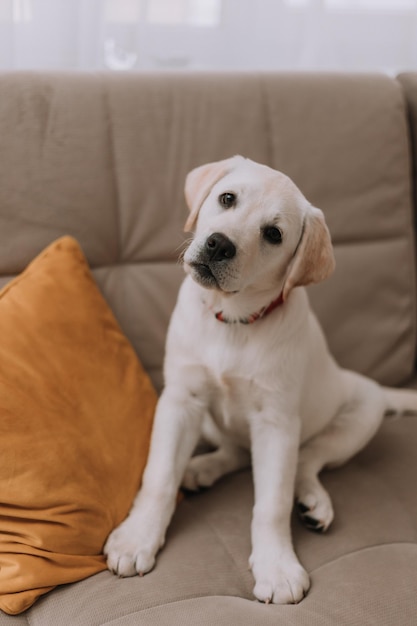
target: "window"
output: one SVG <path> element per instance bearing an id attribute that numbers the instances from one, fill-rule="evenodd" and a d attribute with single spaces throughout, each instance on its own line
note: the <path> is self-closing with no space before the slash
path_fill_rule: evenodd
<path id="1" fill-rule="evenodd" d="M 143 70 L 268 70 L 308 70 L 385 71 L 393 74 L 405 70 L 417 70 L 417 0 L 0 0 L 0 70 L 29 69 L 138 71 Z"/>
<path id="2" fill-rule="evenodd" d="M 324 7 L 335 10 L 345 10 L 357 12 L 360 11 L 370 11 L 382 13 L 386 11 L 395 11 L 395 12 L 407 10 L 412 10 L 416 8 L 416 0 L 324 0 Z"/>
<path id="3" fill-rule="evenodd" d="M 140 19 L 150 24 L 167 25 L 175 25 L 186 24 L 192 26 L 210 27 L 219 25 L 221 14 L 221 0 L 105 0 L 105 19 L 110 22 L 137 23 Z"/>
<path id="4" fill-rule="evenodd" d="M 324 9 L 350 11 L 354 12 L 367 11 L 372 11 L 376 12 L 412 10 L 417 8 L 417 4 L 416 0 L 284 0 L 285 5 L 294 8 L 313 8 L 317 10 Z"/>
<path id="5" fill-rule="evenodd" d="M 32 20 L 32 4 L 31 0 L 0 0 L 0 22 L 5 21 L 16 23 L 28 22 Z"/>

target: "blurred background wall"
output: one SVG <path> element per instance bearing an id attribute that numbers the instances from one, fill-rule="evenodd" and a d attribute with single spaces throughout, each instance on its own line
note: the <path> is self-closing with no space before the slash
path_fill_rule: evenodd
<path id="1" fill-rule="evenodd" d="M 155 70 L 159 69 L 210 70 L 309 70 L 381 71 L 394 74 L 399 71 L 417 69 L 417 0 L 0 0 L 0 70 L 38 69 L 69 70 Z"/>

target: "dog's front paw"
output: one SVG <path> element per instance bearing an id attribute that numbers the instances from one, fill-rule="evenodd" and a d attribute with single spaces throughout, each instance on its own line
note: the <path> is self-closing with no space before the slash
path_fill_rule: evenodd
<path id="1" fill-rule="evenodd" d="M 104 547 L 104 553 L 107 557 L 107 566 L 110 571 L 121 577 L 128 577 L 136 575 L 142 576 L 147 573 L 154 567 L 155 561 L 156 553 L 162 542 L 162 541 L 157 544 L 156 548 L 150 544 L 149 537 L 145 537 L 138 525 L 136 519 L 129 517 L 110 534 Z"/>
<path id="2" fill-rule="evenodd" d="M 254 595 L 260 601 L 265 603 L 288 604 L 294 604 L 300 602 L 305 596 L 310 586 L 310 582 L 308 574 L 300 564 L 295 557 L 280 560 L 268 559 L 269 562 L 262 563 L 258 563 L 253 554 L 250 559 L 250 564 L 255 580 Z"/>

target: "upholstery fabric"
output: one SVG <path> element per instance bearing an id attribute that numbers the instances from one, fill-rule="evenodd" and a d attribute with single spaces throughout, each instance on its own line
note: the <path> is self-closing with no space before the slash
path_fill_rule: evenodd
<path id="1" fill-rule="evenodd" d="M 156 395 L 131 346 L 123 334 L 95 284 L 79 246 L 73 238 L 63 237 L 51 245 L 20 275 L 0 291 L 0 495 L 0 608 L 12 614 L 25 610 L 41 595 L 57 585 L 81 579 L 106 568 L 102 548 L 109 533 L 127 514 L 139 485 L 147 454 Z"/>

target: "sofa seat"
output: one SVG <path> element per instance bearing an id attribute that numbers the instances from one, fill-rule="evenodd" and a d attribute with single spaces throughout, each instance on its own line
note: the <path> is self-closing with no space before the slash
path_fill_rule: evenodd
<path id="1" fill-rule="evenodd" d="M 416 574 L 417 568 L 417 501 L 414 481 L 409 478 L 417 475 L 417 415 L 386 419 L 377 437 L 345 467 L 323 473 L 323 483 L 329 491 L 335 505 L 335 520 L 327 533 L 319 534 L 306 530 L 295 515 L 293 521 L 294 542 L 297 553 L 311 576 L 311 590 L 303 602 L 293 606 L 262 605 L 252 597 L 253 578 L 247 566 L 250 549 L 249 531 L 253 496 L 250 471 L 243 471 L 225 478 L 209 490 L 186 496 L 179 504 L 168 534 L 166 545 L 161 552 L 154 571 L 142 578 L 118 579 L 106 571 L 78 583 L 64 586 L 43 597 L 25 614 L 15 617 L 0 615 L 0 626 L 42 626 L 49 624 L 79 626 L 98 626 L 104 624 L 127 626 L 196 625 L 241 626 L 266 625 L 353 626 L 390 625 L 413 626 L 417 612 Z"/>

